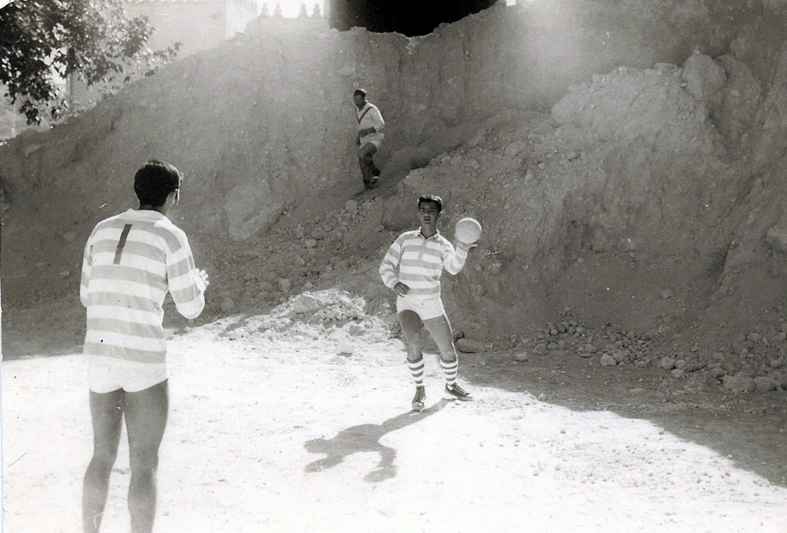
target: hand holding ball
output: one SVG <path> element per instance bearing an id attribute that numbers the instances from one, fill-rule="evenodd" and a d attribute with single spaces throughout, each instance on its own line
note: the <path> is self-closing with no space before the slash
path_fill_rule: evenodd
<path id="1" fill-rule="evenodd" d="M 475 245 L 481 237 L 482 229 L 481 224 L 476 219 L 468 217 L 464 217 L 457 222 L 455 228 L 455 239 L 461 243 L 468 246 Z"/>

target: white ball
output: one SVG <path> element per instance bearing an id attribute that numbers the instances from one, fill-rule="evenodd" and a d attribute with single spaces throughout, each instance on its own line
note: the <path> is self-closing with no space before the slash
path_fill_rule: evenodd
<path id="1" fill-rule="evenodd" d="M 467 244 L 472 244 L 477 242 L 480 238 L 482 231 L 481 225 L 475 218 L 466 217 L 461 219 L 456 223 L 455 230 L 455 237 L 457 240 Z"/>

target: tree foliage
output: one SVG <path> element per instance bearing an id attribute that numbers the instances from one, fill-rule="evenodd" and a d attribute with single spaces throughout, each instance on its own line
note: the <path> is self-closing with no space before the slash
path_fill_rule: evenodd
<path id="1" fill-rule="evenodd" d="M 89 86 L 113 81 L 128 75 L 142 64 L 154 65 L 171 59 L 177 52 L 178 45 L 159 51 L 152 51 L 146 46 L 153 29 L 145 17 L 129 18 L 124 11 L 120 0 L 16 0 L 0 10 L 0 81 L 7 89 L 6 98 L 24 114 L 29 124 L 39 124 L 43 118 L 57 118 L 69 108 L 63 91 L 64 81 L 75 74 Z"/>

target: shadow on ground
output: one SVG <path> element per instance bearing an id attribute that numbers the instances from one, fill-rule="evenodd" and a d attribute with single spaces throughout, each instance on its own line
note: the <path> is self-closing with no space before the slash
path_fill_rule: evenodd
<path id="1" fill-rule="evenodd" d="M 604 368 L 580 358 L 545 357 L 523 363 L 514 362 L 510 353 L 466 355 L 462 357 L 461 375 L 472 385 L 493 387 L 515 392 L 526 392 L 545 402 L 578 411 L 609 411 L 626 418 L 648 420 L 681 439 L 702 445 L 735 462 L 737 466 L 759 475 L 773 484 L 787 487 L 787 394 L 779 392 L 746 396 L 733 396 L 718 389 L 686 391 L 680 383 L 665 377 L 664 373 L 655 369 Z"/>
<path id="2" fill-rule="evenodd" d="M 380 441 L 387 434 L 419 422 L 443 409 L 448 401 L 443 399 L 419 413 L 413 412 L 406 412 L 390 418 L 379 424 L 359 424 L 342 430 L 330 439 L 320 438 L 309 440 L 304 445 L 309 452 L 316 454 L 325 454 L 323 458 L 314 461 L 305 466 L 305 471 L 310 473 L 319 472 L 338 465 L 343 462 L 345 458 L 356 453 L 373 452 L 379 453 L 380 458 L 376 468 L 367 473 L 363 480 L 370 482 L 379 482 L 392 478 L 396 475 L 397 468 L 395 463 L 397 452 L 394 448 L 384 445 Z"/>

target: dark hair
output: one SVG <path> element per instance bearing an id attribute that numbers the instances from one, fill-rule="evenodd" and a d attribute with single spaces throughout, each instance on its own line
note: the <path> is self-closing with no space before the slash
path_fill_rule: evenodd
<path id="1" fill-rule="evenodd" d="M 141 205 L 150 205 L 157 207 L 164 205 L 169 194 L 173 191 L 180 188 L 182 180 L 182 175 L 178 169 L 173 165 L 168 163 L 156 160 L 149 160 L 145 165 L 136 172 L 134 179 L 134 189 Z"/>
<path id="2" fill-rule="evenodd" d="M 354 97 L 356 95 L 360 95 L 366 97 L 367 94 L 365 90 L 361 88 L 357 88 L 353 93 Z"/>
<path id="3" fill-rule="evenodd" d="M 443 202 L 440 196 L 434 195 L 432 194 L 420 195 L 418 199 L 417 205 L 420 209 L 422 203 L 430 202 L 436 204 L 438 208 L 438 212 L 441 212 L 443 207 Z"/>

